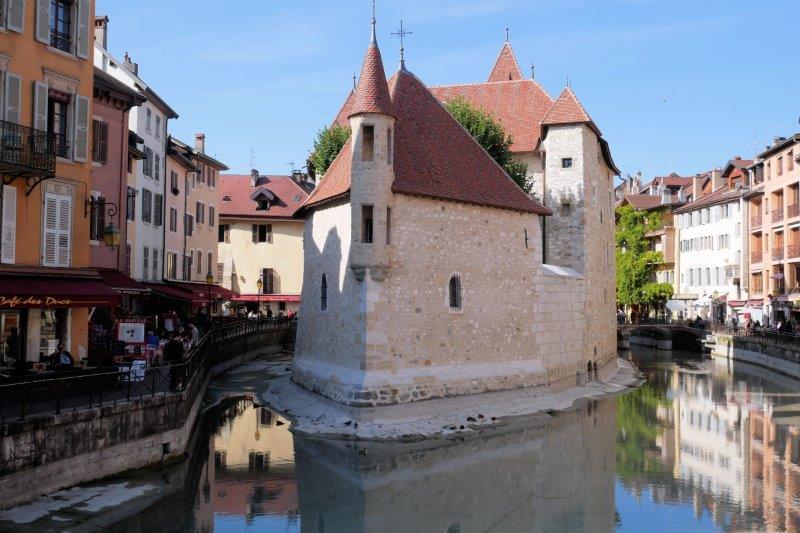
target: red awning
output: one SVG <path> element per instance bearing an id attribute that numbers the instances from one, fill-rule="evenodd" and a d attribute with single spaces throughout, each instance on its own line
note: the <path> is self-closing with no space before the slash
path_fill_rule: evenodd
<path id="1" fill-rule="evenodd" d="M 260 295 L 250 294 L 245 295 L 234 295 L 231 301 L 238 302 L 255 302 L 259 301 L 264 302 L 300 302 L 300 295 L 290 294 L 264 294 Z"/>
<path id="2" fill-rule="evenodd" d="M 182 290 L 194 293 L 196 298 L 205 302 L 207 302 L 209 295 L 209 286 L 204 283 L 174 282 L 168 282 L 169 286 L 174 286 Z M 210 285 L 210 292 L 212 299 L 217 299 L 230 300 L 236 295 L 231 291 L 218 285 Z"/>
<path id="3" fill-rule="evenodd" d="M 155 296 L 160 296 L 174 299 L 199 305 L 205 301 L 196 296 L 195 291 L 188 291 L 181 288 L 170 285 L 151 283 L 146 283 L 147 286 Z"/>
<path id="4" fill-rule="evenodd" d="M 98 278 L 62 277 L 52 276 L 46 277 L 3 275 L 0 279 L 0 309 L 41 308 L 113 307 L 119 304 L 120 295 L 109 288 Z"/>
<path id="5" fill-rule="evenodd" d="M 120 294 L 129 295 L 138 295 L 147 294 L 151 291 L 147 286 L 131 278 L 124 273 L 116 270 L 101 270 L 100 275 L 104 282 L 107 286 Z"/>
<path id="6" fill-rule="evenodd" d="M 748 301 L 744 300 L 731 300 L 727 302 L 730 307 L 742 307 L 746 305 Z"/>

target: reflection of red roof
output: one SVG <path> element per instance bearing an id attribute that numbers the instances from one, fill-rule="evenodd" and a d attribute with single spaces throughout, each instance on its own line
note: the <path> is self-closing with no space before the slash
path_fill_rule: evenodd
<path id="1" fill-rule="evenodd" d="M 309 194 L 304 190 L 289 176 L 261 176 L 258 180 L 255 187 L 251 186 L 251 175 L 221 175 L 218 187 L 218 207 L 220 217 L 291 218 L 307 198 Z M 258 210 L 258 203 L 251 199 L 251 194 L 260 189 L 266 189 L 273 193 L 277 199 L 270 205 L 269 210 Z"/>
<path id="2" fill-rule="evenodd" d="M 487 81 L 489 82 L 513 81 L 522 80 L 523 76 L 510 43 L 506 42 L 502 48 L 500 53 Z"/>

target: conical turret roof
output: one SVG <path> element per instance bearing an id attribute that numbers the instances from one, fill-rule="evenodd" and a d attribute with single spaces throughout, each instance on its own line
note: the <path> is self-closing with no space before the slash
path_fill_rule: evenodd
<path id="1" fill-rule="evenodd" d="M 353 95 L 352 107 L 348 118 L 363 113 L 376 113 L 394 116 L 394 113 L 380 51 L 374 38 L 366 52 L 358 84 Z"/>

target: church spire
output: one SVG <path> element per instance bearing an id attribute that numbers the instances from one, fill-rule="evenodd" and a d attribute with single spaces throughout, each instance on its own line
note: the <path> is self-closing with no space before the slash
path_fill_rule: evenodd
<path id="1" fill-rule="evenodd" d="M 358 83 L 353 96 L 353 105 L 349 117 L 364 113 L 378 113 L 393 116 L 393 105 L 389 94 L 388 85 L 376 36 L 376 20 L 373 0 L 372 35 L 370 44 L 365 55 Z"/>

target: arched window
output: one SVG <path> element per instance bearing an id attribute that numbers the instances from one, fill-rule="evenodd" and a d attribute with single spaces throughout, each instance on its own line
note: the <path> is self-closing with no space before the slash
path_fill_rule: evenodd
<path id="1" fill-rule="evenodd" d="M 450 309 L 461 309 L 462 305 L 462 290 L 460 277 L 456 274 L 451 276 L 449 283 L 449 305 Z"/>
<path id="2" fill-rule="evenodd" d="M 323 273 L 321 281 L 320 300 L 321 310 L 325 311 L 327 308 L 327 282 L 326 275 Z"/>

